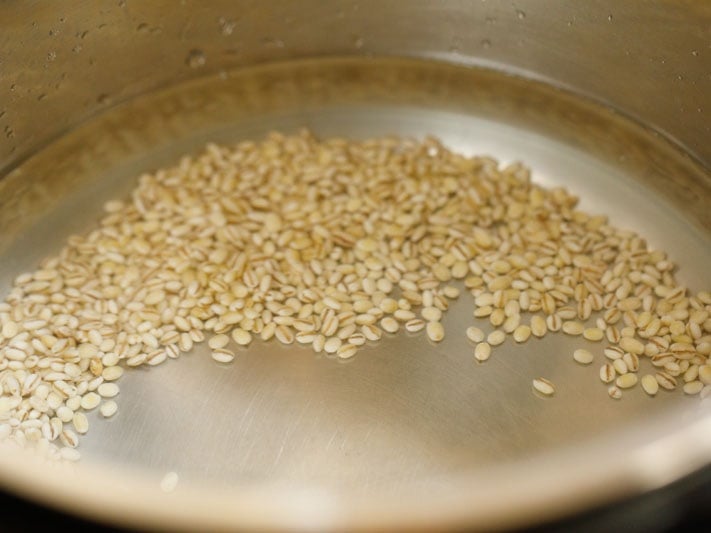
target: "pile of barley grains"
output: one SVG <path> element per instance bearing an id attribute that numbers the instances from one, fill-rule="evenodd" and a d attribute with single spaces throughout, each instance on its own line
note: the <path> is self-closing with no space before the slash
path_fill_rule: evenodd
<path id="1" fill-rule="evenodd" d="M 446 337 L 441 318 L 463 287 L 473 296 L 473 317 L 488 320 L 495 329 L 487 335 L 478 326 L 467 329 L 475 361 L 485 361 L 511 336 L 516 344 L 554 332 L 602 343 L 606 362 L 599 373 L 615 399 L 636 385 L 641 359 L 650 362 L 654 372 L 641 377 L 641 389 L 654 396 L 661 387 L 711 397 L 711 296 L 707 291 L 692 295 L 674 280 L 674 265 L 661 250 L 651 250 L 639 235 L 610 226 L 605 218 L 576 211 L 576 198 L 561 188 L 547 190 L 531 182 L 527 168 L 517 164 L 503 168 L 490 157 L 467 157 L 451 152 L 434 139 L 419 141 L 390 137 L 357 142 L 338 139 L 319 141 L 306 132 L 292 136 L 273 134 L 261 142 L 243 142 L 234 147 L 209 146 L 199 157 L 182 159 L 177 166 L 141 176 L 129 202 L 109 201 L 99 227 L 84 236 L 72 236 L 58 256 L 46 259 L 38 270 L 18 276 L 0 311 L 0 437 L 42 448 L 51 456 L 78 459 L 76 446 L 89 425 L 85 413 L 97 408 L 105 418 L 114 415 L 120 395 L 116 382 L 127 367 L 162 364 L 206 340 L 216 361 L 225 364 L 235 359 L 235 348 L 260 340 L 302 344 L 347 360 L 362 346 L 387 334 L 422 332 L 433 343 Z M 552 382 L 537 377 L 533 387 L 546 396 L 555 392 Z M 593 353 L 583 349 L 572 356 L 584 366 L 593 362 Z"/>

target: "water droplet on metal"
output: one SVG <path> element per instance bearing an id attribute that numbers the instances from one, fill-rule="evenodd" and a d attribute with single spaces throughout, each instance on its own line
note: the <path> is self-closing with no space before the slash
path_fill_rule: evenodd
<path id="1" fill-rule="evenodd" d="M 692 50 L 691 52 L 692 56 L 697 57 L 699 54 L 698 50 Z"/>
<path id="2" fill-rule="evenodd" d="M 516 10 L 516 14 L 518 18 L 518 19 L 522 20 L 526 18 L 526 14 L 524 11 L 520 10 Z"/>
<path id="3" fill-rule="evenodd" d="M 491 41 L 489 39 L 485 39 L 480 42 L 481 46 L 485 49 L 489 49 L 492 45 Z"/>
<path id="4" fill-rule="evenodd" d="M 609 14 L 607 18 L 608 21 L 612 22 L 613 20 L 613 15 L 611 14 Z"/>
<path id="5" fill-rule="evenodd" d="M 187 65 L 191 68 L 199 68 L 205 65 L 206 61 L 206 57 L 202 50 L 197 49 L 193 49 L 189 51 L 189 52 L 185 61 L 186 65 Z"/>
<path id="6" fill-rule="evenodd" d="M 684 79 L 683 75 L 677 75 L 676 79 L 679 81 L 682 81 Z"/>
<path id="7" fill-rule="evenodd" d="M 10 91 L 14 92 L 16 89 L 16 84 L 12 84 L 10 87 Z"/>
<path id="8" fill-rule="evenodd" d="M 229 36 L 233 33 L 237 23 L 234 19 L 228 19 L 221 16 L 218 20 L 218 24 L 220 28 L 220 32 L 225 36 Z"/>

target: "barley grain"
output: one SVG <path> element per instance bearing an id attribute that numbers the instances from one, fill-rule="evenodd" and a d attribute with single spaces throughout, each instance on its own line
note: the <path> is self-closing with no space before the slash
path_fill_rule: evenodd
<path id="1" fill-rule="evenodd" d="M 706 364 L 699 367 L 698 374 L 699 379 L 703 384 L 707 385 L 711 385 L 711 364 Z"/>
<path id="2" fill-rule="evenodd" d="M 356 354 L 357 350 L 357 346 L 350 344 L 343 344 L 338 348 L 337 352 L 337 356 L 342 359 L 348 359 L 352 357 Z"/>
<path id="3" fill-rule="evenodd" d="M 493 346 L 497 346 L 503 343 L 506 339 L 506 335 L 503 331 L 499 330 L 493 330 L 487 337 L 487 341 L 489 345 Z"/>
<path id="4" fill-rule="evenodd" d="M 620 388 L 617 386 L 613 385 L 609 387 L 608 388 L 608 394 L 610 398 L 617 400 L 622 398 L 622 392 Z"/>
<path id="5" fill-rule="evenodd" d="M 573 356 L 574 360 L 579 363 L 585 365 L 591 364 L 593 362 L 594 358 L 593 354 L 587 350 L 583 349 L 578 349 L 574 351 Z"/>
<path id="6" fill-rule="evenodd" d="M 233 352 L 227 349 L 222 348 L 218 348 L 211 351 L 211 355 L 212 359 L 220 363 L 226 364 L 231 362 L 234 360 L 235 356 Z"/>
<path id="7" fill-rule="evenodd" d="M 696 395 L 700 393 L 704 387 L 704 384 L 700 381 L 692 381 L 684 384 L 683 388 L 683 392 L 688 395 Z"/>
<path id="8" fill-rule="evenodd" d="M 75 429 L 77 433 L 82 434 L 86 434 L 89 428 L 89 423 L 87 418 L 84 413 L 79 412 L 74 414 L 73 419 L 73 424 Z"/>
<path id="9" fill-rule="evenodd" d="M 599 373 L 600 378 L 603 383 L 610 383 L 616 378 L 616 373 L 615 369 L 611 363 L 606 363 L 601 366 Z"/>
<path id="10" fill-rule="evenodd" d="M 645 374 L 641 379 L 641 384 L 643 389 L 648 395 L 653 396 L 657 394 L 659 387 L 657 380 L 654 376 L 650 374 Z"/>
<path id="11" fill-rule="evenodd" d="M 544 378 L 540 377 L 533 380 L 532 384 L 534 389 L 540 393 L 546 396 L 552 396 L 555 392 L 555 388 L 552 382 Z"/>
<path id="12" fill-rule="evenodd" d="M 324 346 L 324 351 L 329 354 L 335 354 L 339 350 L 342 345 L 341 339 L 337 337 L 331 337 L 326 340 Z"/>
<path id="13" fill-rule="evenodd" d="M 596 342 L 601 340 L 604 336 L 604 331 L 596 327 L 594 328 L 588 328 L 584 329 L 583 333 L 583 337 L 588 340 Z"/>
<path id="14" fill-rule="evenodd" d="M 118 406 L 116 402 L 112 400 L 106 400 L 101 406 L 99 410 L 101 414 L 104 418 L 109 418 L 113 416 L 118 410 Z"/>
<path id="15" fill-rule="evenodd" d="M 617 378 L 615 382 L 617 386 L 621 389 L 625 389 L 630 388 L 636 385 L 638 380 L 637 375 L 633 373 L 626 373 L 621 375 Z"/>
<path id="16" fill-rule="evenodd" d="M 677 382 L 675 378 L 666 372 L 656 372 L 655 377 L 660 387 L 661 387 L 667 390 L 673 390 L 676 388 Z"/>
<path id="17" fill-rule="evenodd" d="M 87 410 L 91 410 L 97 407 L 101 400 L 101 396 L 94 392 L 89 392 L 82 397 L 80 405 L 83 409 Z"/>
<path id="18" fill-rule="evenodd" d="M 646 355 L 659 373 L 641 378 L 644 391 L 675 387 L 679 377 L 686 389 L 701 395 L 710 382 L 711 328 L 709 291 L 693 294 L 675 281 L 673 263 L 634 233 L 615 229 L 602 217 L 591 217 L 577 210 L 575 198 L 563 189 L 547 190 L 531 183 L 526 170 L 518 165 L 500 169 L 493 160 L 465 158 L 431 140 L 419 142 L 393 138 L 362 142 L 320 142 L 306 133 L 293 136 L 271 135 L 266 141 L 242 143 L 232 148 L 214 146 L 171 169 L 144 176 L 127 201 L 109 201 L 100 227 L 89 235 L 72 237 L 58 256 L 44 262 L 38 270 L 18 276 L 6 302 L 0 304 L 0 397 L 3 418 L 21 421 L 7 430 L 15 440 L 41 443 L 62 433 L 56 426 L 84 416 L 76 410 L 114 395 L 125 366 L 158 365 L 206 339 L 215 359 L 229 363 L 235 355 L 226 348 L 230 337 L 239 345 L 249 345 L 253 336 L 311 345 L 316 352 L 335 346 L 339 356 L 400 327 L 411 333 L 426 328 L 431 341 L 443 339 L 442 316 L 459 292 L 449 279 L 463 280 L 475 301 L 474 315 L 500 328 L 487 337 L 475 327 L 466 330 L 478 360 L 486 360 L 494 346 L 511 334 L 518 343 L 559 330 L 593 341 L 609 340 L 601 380 L 626 384 L 635 379 L 640 355 Z M 580 348 L 572 355 L 580 364 L 589 364 L 591 353 Z M 530 325 L 521 325 L 522 313 L 531 313 Z M 612 385 L 611 396 L 621 395 L 620 387 Z"/>
<path id="19" fill-rule="evenodd" d="M 584 327 L 582 323 L 577 321 L 565 321 L 562 325 L 562 331 L 569 335 L 577 336 L 582 334 L 584 330 Z"/>
<path id="20" fill-rule="evenodd" d="M 405 322 L 405 328 L 408 332 L 413 333 L 418 332 L 425 328 L 426 323 L 422 320 L 418 319 L 413 319 Z"/>
<path id="21" fill-rule="evenodd" d="M 103 383 L 98 386 L 97 390 L 98 394 L 104 398 L 113 398 L 119 394 L 119 388 L 117 384 L 111 383 Z"/>
<path id="22" fill-rule="evenodd" d="M 428 322 L 426 328 L 426 332 L 427 336 L 431 341 L 435 342 L 439 342 L 443 340 L 445 334 L 443 326 L 440 322 Z"/>
<path id="23" fill-rule="evenodd" d="M 535 315 L 531 317 L 530 325 L 531 333 L 535 336 L 541 338 L 546 334 L 547 330 L 547 326 L 545 320 L 541 316 Z"/>
<path id="24" fill-rule="evenodd" d="M 235 343 L 241 346 L 246 346 L 250 344 L 252 340 L 252 336 L 251 333 L 241 328 L 237 328 L 231 331 L 231 336 Z"/>
<path id="25" fill-rule="evenodd" d="M 531 329 L 528 325 L 520 325 L 514 330 L 512 335 L 516 343 L 521 343 L 526 342 L 529 338 L 531 334 Z"/>
<path id="26" fill-rule="evenodd" d="M 491 346 L 486 342 L 482 342 L 476 345 L 474 354 L 476 359 L 481 362 L 488 360 L 491 354 Z"/>

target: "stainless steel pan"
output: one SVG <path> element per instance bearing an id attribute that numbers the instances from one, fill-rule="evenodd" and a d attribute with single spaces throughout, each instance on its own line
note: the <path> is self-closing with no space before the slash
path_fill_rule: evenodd
<path id="1" fill-rule="evenodd" d="M 711 155 L 708 113 L 711 106 L 711 7 L 704 2 L 311 2 L 129 2 L 63 5 L 7 2 L 0 6 L 0 187 L 0 284 L 6 288 L 12 278 L 58 248 L 68 235 L 91 228 L 103 200 L 128 192 L 140 172 L 173 162 L 181 153 L 198 151 L 207 141 L 227 142 L 306 126 L 320 135 L 435 134 L 455 149 L 526 161 L 540 183 L 564 185 L 581 196 L 584 209 L 608 214 L 616 224 L 635 229 L 680 262 L 680 279 L 695 289 L 709 288 Z M 638 390 L 613 403 L 591 369 L 576 367 L 568 355 L 576 343 L 558 336 L 518 348 L 510 346 L 485 365 L 475 365 L 462 331 L 471 323 L 470 304 L 463 300 L 447 315 L 448 341 L 435 347 L 421 338 L 396 337 L 363 351 L 348 365 L 317 357 L 309 351 L 266 344 L 250 347 L 229 370 L 216 367 L 202 350 L 150 371 L 129 372 L 121 381 L 120 412 L 112 421 L 92 419 L 92 429 L 80 445 L 84 458 L 76 468 L 54 468 L 17 455 L 0 455 L 0 483 L 4 489 L 74 513 L 116 523 L 167 528 L 370 529 L 394 528 L 509 527 L 554 518 L 664 486 L 711 462 L 711 413 L 696 399 L 672 393 L 651 399 Z M 558 397 L 545 401 L 531 394 L 530 379 L 542 373 L 556 378 Z M 180 476 L 174 492 L 162 492 L 160 482 L 169 471 Z"/>

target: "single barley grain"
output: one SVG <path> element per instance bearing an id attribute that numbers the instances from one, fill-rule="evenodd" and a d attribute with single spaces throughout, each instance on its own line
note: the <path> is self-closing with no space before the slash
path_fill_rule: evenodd
<path id="1" fill-rule="evenodd" d="M 221 348 L 216 349 L 212 350 L 211 354 L 211 358 L 220 363 L 226 364 L 231 362 L 234 360 L 235 356 L 233 352 L 227 349 Z"/>
<path id="2" fill-rule="evenodd" d="M 521 343 L 526 342 L 529 338 L 531 334 L 531 328 L 527 325 L 524 324 L 520 325 L 514 330 L 512 335 L 516 343 Z"/>
<path id="3" fill-rule="evenodd" d="M 552 382 L 544 378 L 540 377 L 533 380 L 532 384 L 534 389 L 540 393 L 546 396 L 552 396 L 555 392 L 555 388 Z"/>
<path id="4" fill-rule="evenodd" d="M 619 388 L 624 389 L 630 388 L 637 384 L 638 379 L 636 374 L 632 373 L 627 373 L 622 375 L 621 375 L 616 379 L 615 383 Z"/>
<path id="5" fill-rule="evenodd" d="M 235 343 L 241 346 L 246 346 L 250 344 L 252 340 L 252 336 L 251 333 L 241 328 L 236 328 L 232 331 L 231 336 Z"/>
<path id="6" fill-rule="evenodd" d="M 405 328 L 407 332 L 413 333 L 418 332 L 425 328 L 426 324 L 424 320 L 416 319 L 417 318 L 409 320 L 405 324 Z"/>
<path id="7" fill-rule="evenodd" d="M 482 342 L 476 345 L 474 354 L 476 359 L 481 362 L 488 360 L 491 354 L 491 346 L 486 342 Z"/>
<path id="8" fill-rule="evenodd" d="M 613 385 L 609 387 L 608 388 L 608 393 L 609 397 L 613 399 L 618 400 L 622 398 L 622 390 L 618 387 L 619 386 Z"/>
<path id="9" fill-rule="evenodd" d="M 692 381 L 684 384 L 683 388 L 683 392 L 688 395 L 696 395 L 700 393 L 704 387 L 703 383 L 699 381 Z"/>
<path id="10" fill-rule="evenodd" d="M 426 328 L 427 337 L 434 342 L 438 342 L 442 341 L 445 335 L 444 328 L 440 322 L 428 322 Z"/>
<path id="11" fill-rule="evenodd" d="M 602 340 L 604 336 L 604 331 L 596 327 L 594 328 L 588 328 L 584 329 L 583 333 L 583 337 L 588 340 L 596 342 Z"/>
<path id="12" fill-rule="evenodd" d="M 659 388 L 659 384 L 654 376 L 650 374 L 646 374 L 640 379 L 643 390 L 649 395 L 654 397 L 657 393 Z"/>
<path id="13" fill-rule="evenodd" d="M 611 363 L 606 363 L 601 366 L 599 373 L 600 378 L 603 383 L 610 383 L 616 378 L 616 373 L 615 369 Z"/>
<path id="14" fill-rule="evenodd" d="M 337 352 L 337 356 L 342 359 L 348 359 L 352 357 L 356 354 L 357 350 L 357 346 L 350 344 L 343 344 L 338 348 Z"/>
<path id="15" fill-rule="evenodd" d="M 487 337 L 487 341 L 489 345 L 494 346 L 502 345 L 506 338 L 506 334 L 500 330 L 493 330 Z"/>
<path id="16" fill-rule="evenodd" d="M 579 363 L 585 365 L 591 364 L 593 362 L 594 358 L 593 354 L 589 351 L 585 349 L 578 349 L 574 351 L 573 356 L 574 360 Z"/>
<path id="17" fill-rule="evenodd" d="M 97 390 L 98 394 L 104 398 L 112 398 L 118 395 L 120 391 L 119 387 L 114 383 L 103 383 L 98 386 Z"/>

